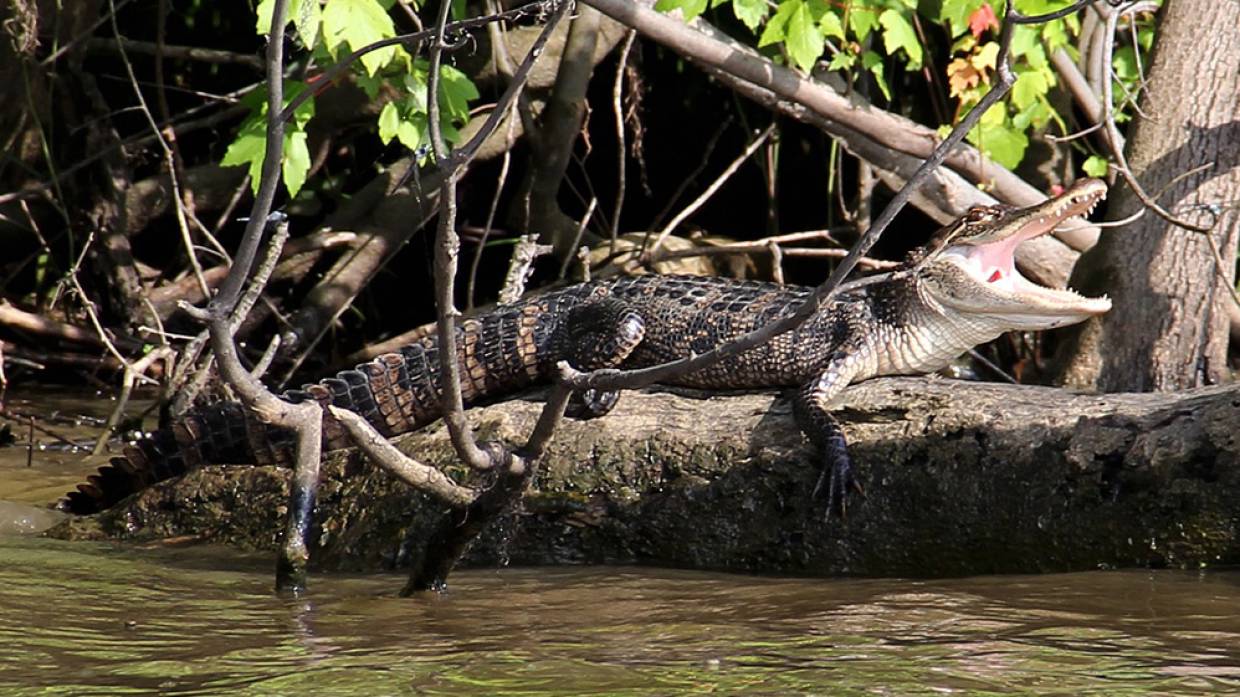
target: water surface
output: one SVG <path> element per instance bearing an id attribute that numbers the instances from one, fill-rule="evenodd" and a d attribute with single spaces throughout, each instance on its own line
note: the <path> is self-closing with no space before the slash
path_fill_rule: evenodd
<path id="1" fill-rule="evenodd" d="M 135 548 L 10 536 L 0 541 L 0 695 L 221 694 L 454 695 L 844 694 L 1040 693 L 1054 694 L 1198 694 L 1240 691 L 1240 572 L 1104 572 L 1028 577 L 987 577 L 937 581 L 784 579 L 637 568 L 504 569 L 459 571 L 447 595 L 396 598 L 404 579 L 397 575 L 315 575 L 310 594 L 297 600 L 273 595 L 270 558 L 211 548 Z"/>
<path id="2" fill-rule="evenodd" d="M 37 447 L 0 449 L 0 695 L 568 695 L 1029 694 L 1095 695 L 1240 693 L 1240 571 L 1186 572 L 1114 571 L 1029 577 L 986 577 L 935 581 L 773 578 L 635 568 L 487 569 L 457 572 L 447 595 L 398 599 L 402 575 L 314 575 L 310 594 L 298 600 L 272 594 L 273 558 L 214 548 L 70 543 L 11 533 L 45 527 L 56 519 L 46 506 L 106 459 L 58 449 L 56 438 L 36 432 Z M 112 403 L 94 395 L 9 393 L 8 406 L 39 416 L 61 438 L 89 444 Z M 83 414 L 82 423 L 55 414 Z"/>

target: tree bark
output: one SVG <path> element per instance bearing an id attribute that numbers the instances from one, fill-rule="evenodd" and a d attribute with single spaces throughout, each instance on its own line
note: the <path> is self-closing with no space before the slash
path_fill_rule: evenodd
<path id="1" fill-rule="evenodd" d="M 827 516 L 824 500 L 810 496 L 820 471 L 816 456 L 793 422 L 789 401 L 768 394 L 714 395 L 705 400 L 667 391 L 625 393 L 615 411 L 597 421 L 564 421 L 540 466 L 535 487 L 518 510 L 484 534 L 465 561 L 475 564 L 641 563 L 771 573 L 927 576 L 1076 570 L 1118 566 L 1191 567 L 1240 562 L 1240 441 L 1234 433 L 1240 390 L 1215 386 L 1178 394 L 1075 395 L 1058 389 L 915 378 L 869 380 L 846 391 L 841 416 L 867 497 L 852 500 L 845 520 Z M 147 490 L 99 517 L 73 520 L 55 534 L 147 540 L 185 535 L 252 548 L 274 548 L 289 474 L 276 468 L 211 466 Z M 328 456 L 318 502 L 312 562 L 323 569 L 377 569 L 408 559 L 400 550 L 422 545 L 444 510 L 349 452 Z M 538 417 L 541 403 L 518 400 L 468 412 L 471 424 L 487 439 L 522 440 Z M 458 478 L 463 472 L 441 423 L 400 439 L 398 447 Z"/>
<path id="2" fill-rule="evenodd" d="M 1125 229 L 1103 236 L 1098 246 L 1085 254 L 1076 269 L 1074 285 L 1087 293 L 1110 292 L 1114 303 L 1111 313 L 1072 330 L 1076 336 L 1060 364 L 1061 380 L 1072 385 L 1114 391 L 1172 390 L 1220 382 L 1227 374 L 1228 316 L 1240 212 L 1232 203 L 1240 198 L 1240 3 L 1211 0 L 1169 0 L 1163 7 L 1147 85 L 1138 114 L 1128 144 L 1129 164 L 1147 192 L 1172 213 L 1195 223 L 1209 223 L 1211 207 L 1219 212 L 1210 236 L 1175 227 L 1151 212 Z M 1108 215 L 1113 219 L 1124 219 L 1143 207 L 1129 187 L 1119 187 Z M 1225 261 L 1221 270 L 1215 260 L 1210 237 Z"/>
<path id="3" fill-rule="evenodd" d="M 587 112 L 587 92 L 594 67 L 617 43 L 621 34 L 610 20 L 605 20 L 593 7 L 581 6 L 576 9 L 566 40 L 553 87 L 538 119 L 538 130 L 531 135 L 530 166 L 517 196 L 510 217 L 518 228 L 538 234 L 540 243 L 554 245 L 556 258 L 563 259 L 572 256 L 577 223 L 560 208 L 558 197 L 575 146 L 582 132 Z"/>

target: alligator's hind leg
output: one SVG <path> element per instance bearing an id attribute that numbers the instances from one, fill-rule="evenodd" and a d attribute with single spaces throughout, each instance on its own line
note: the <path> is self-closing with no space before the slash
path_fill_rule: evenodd
<path id="1" fill-rule="evenodd" d="M 640 343 L 645 334 L 645 324 L 640 314 L 626 303 L 614 298 L 602 298 L 584 303 L 571 309 L 562 320 L 553 339 L 555 354 L 560 356 L 576 369 L 585 371 L 619 367 Z M 610 412 L 618 401 L 620 392 L 589 389 L 573 394 L 566 412 L 570 417 L 582 419 L 596 418 Z"/>
<path id="2" fill-rule="evenodd" d="M 824 370 L 815 378 L 801 388 L 793 400 L 794 414 L 799 426 L 823 456 L 823 468 L 813 493 L 816 498 L 826 480 L 828 499 L 828 513 L 838 510 L 842 518 L 846 513 L 847 496 L 850 490 L 864 495 L 863 489 L 855 477 L 844 434 L 838 422 L 830 412 L 831 403 L 853 379 L 865 357 L 860 348 L 847 348 L 834 354 Z"/>

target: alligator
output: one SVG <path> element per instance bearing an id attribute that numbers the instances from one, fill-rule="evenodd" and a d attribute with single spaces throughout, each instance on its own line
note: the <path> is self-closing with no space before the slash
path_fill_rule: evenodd
<path id="1" fill-rule="evenodd" d="M 857 489 L 842 430 L 830 410 L 846 385 L 876 376 L 926 373 L 941 369 L 965 351 L 1011 330 L 1041 330 L 1073 324 L 1110 310 L 1110 300 L 1038 285 L 1019 274 L 1013 256 L 1019 243 L 1051 232 L 1068 217 L 1089 214 L 1108 189 L 1100 180 L 1084 179 L 1049 201 L 1028 207 L 976 206 L 942 229 L 895 270 L 845 283 L 831 301 L 799 326 L 754 349 L 667 381 L 671 385 L 710 389 L 797 387 L 792 406 L 797 422 L 829 466 L 832 503 L 847 489 Z M 456 331 L 463 395 L 468 405 L 501 399 L 550 378 L 561 360 L 581 370 L 645 367 L 704 352 L 790 314 L 815 293 L 812 288 L 705 277 L 647 275 L 592 281 L 547 292 L 459 321 Z M 131 445 L 59 503 L 61 509 L 82 514 L 104 510 L 139 489 L 205 463 L 288 464 L 293 446 L 288 433 L 262 423 L 240 404 L 225 402 L 195 408 L 171 425 Z M 441 416 L 440 351 L 432 336 L 312 384 L 282 393 L 292 402 L 311 400 L 355 410 L 387 438 L 423 427 Z M 579 416 L 600 417 L 615 405 L 617 393 L 586 394 L 575 402 Z M 324 408 L 324 450 L 349 447 L 349 436 Z"/>

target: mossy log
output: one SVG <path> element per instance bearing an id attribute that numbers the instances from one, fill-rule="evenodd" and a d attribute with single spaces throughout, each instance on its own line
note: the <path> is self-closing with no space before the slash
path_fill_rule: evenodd
<path id="1" fill-rule="evenodd" d="M 788 400 L 773 394 L 689 395 L 660 390 L 625 394 L 615 412 L 596 421 L 562 423 L 522 509 L 502 519 L 472 548 L 467 564 L 635 563 L 767 573 L 928 576 L 1037 572 L 1137 566 L 1195 567 L 1240 562 L 1240 389 L 1210 388 L 1176 394 L 1079 395 L 1055 389 L 913 378 L 871 380 L 847 390 L 841 415 L 866 494 L 852 497 L 845 519 L 826 516 L 825 501 L 812 495 L 819 472 L 814 453 L 793 422 Z M 149 489 L 103 515 L 62 526 L 55 535 L 138 539 L 184 537 L 265 549 L 275 548 L 286 504 L 288 472 L 264 467 L 212 466 Z M 313 561 L 320 569 L 388 569 L 428 534 L 442 510 L 364 461 L 356 451 L 330 455 L 319 500 Z M 537 401 L 515 400 L 469 412 L 482 437 L 520 440 L 529 432 L 541 406 Z M 400 439 L 399 446 L 428 463 L 460 472 L 442 425 Z"/>

